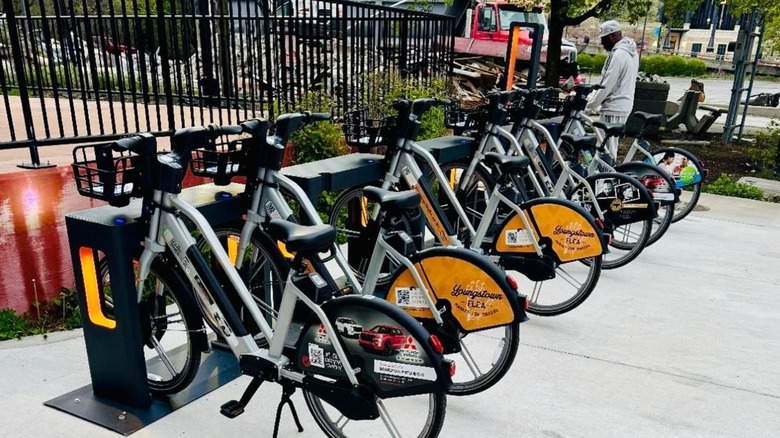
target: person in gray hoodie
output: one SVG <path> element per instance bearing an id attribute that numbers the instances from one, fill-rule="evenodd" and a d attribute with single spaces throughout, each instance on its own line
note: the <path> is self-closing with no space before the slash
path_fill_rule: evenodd
<path id="1" fill-rule="evenodd" d="M 601 84 L 604 88 L 596 91 L 591 94 L 586 110 L 587 114 L 597 112 L 601 114 L 601 120 L 607 123 L 625 123 L 632 110 L 639 65 L 639 60 L 636 43 L 630 37 L 623 37 L 620 25 L 616 20 L 609 20 L 600 25 L 600 36 L 602 44 L 610 53 L 603 67 Z M 609 142 L 610 151 L 615 158 L 617 152 L 618 138 L 612 138 Z"/>

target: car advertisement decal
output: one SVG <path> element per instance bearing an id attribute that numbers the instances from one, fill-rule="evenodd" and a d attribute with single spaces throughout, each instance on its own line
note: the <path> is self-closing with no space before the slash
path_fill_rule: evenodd
<path id="1" fill-rule="evenodd" d="M 385 314 L 363 306 L 347 305 L 338 308 L 338 314 L 331 317 L 331 323 L 338 335 L 347 354 L 353 362 L 350 364 L 361 379 L 370 379 L 375 384 L 387 390 L 395 388 L 427 384 L 436 380 L 436 372 L 430 359 L 416 339 L 409 334 L 401 325 Z M 311 373 L 334 378 L 345 378 L 344 365 L 339 358 L 324 325 L 315 323 L 310 325 L 302 335 L 299 345 L 298 364 L 303 373 Z"/>
<path id="2" fill-rule="evenodd" d="M 656 166 L 670 175 L 675 180 L 676 188 L 681 188 L 699 183 L 703 181 L 703 176 L 700 168 L 697 162 L 682 154 L 672 151 L 660 151 L 653 155 L 653 160 L 645 159 L 645 162 Z"/>

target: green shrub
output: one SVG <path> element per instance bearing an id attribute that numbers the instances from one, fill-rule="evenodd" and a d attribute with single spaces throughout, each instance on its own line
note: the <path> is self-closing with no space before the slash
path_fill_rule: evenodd
<path id="1" fill-rule="evenodd" d="M 703 76 L 706 72 L 706 63 L 698 59 L 689 59 L 675 55 L 654 55 L 643 57 L 640 61 L 640 70 L 648 74 L 653 74 L 661 76 L 692 77 L 698 77 Z"/>
<path id="2" fill-rule="evenodd" d="M 757 200 L 764 200 L 764 194 L 762 190 L 754 186 L 748 184 L 740 183 L 735 179 L 726 174 L 722 174 L 717 180 L 703 187 L 704 192 L 720 195 Z"/>
<path id="3" fill-rule="evenodd" d="M 0 340 L 19 339 L 25 336 L 48 333 L 53 331 L 70 330 L 82 326 L 75 290 L 63 288 L 58 298 L 42 303 L 34 302 L 35 315 L 28 314 L 20 315 L 11 309 L 0 310 Z"/>
<path id="4" fill-rule="evenodd" d="M 449 94 L 448 81 L 444 78 L 434 78 L 428 83 L 402 78 L 397 70 L 366 74 L 361 80 L 363 87 L 376 90 L 373 99 L 358 106 L 368 107 L 369 117 L 374 118 L 380 118 L 396 113 L 391 107 L 392 103 L 400 99 L 415 99 L 432 97 L 447 98 Z M 444 124 L 444 108 L 438 107 L 433 107 L 424 114 L 420 121 L 421 125 L 417 140 L 419 141 L 442 136 L 446 134 L 446 128 Z"/>
<path id="5" fill-rule="evenodd" d="M 600 73 L 607 59 L 607 54 L 582 54 L 577 57 L 577 62 L 582 72 Z"/>
<path id="6" fill-rule="evenodd" d="M 699 77 L 705 75 L 707 71 L 707 65 L 705 61 L 696 59 L 689 59 L 688 62 L 688 76 L 693 77 Z"/>
<path id="7" fill-rule="evenodd" d="M 780 123 L 774 119 L 769 122 L 767 129 L 760 131 L 756 136 L 755 142 L 747 147 L 746 153 L 749 159 L 749 165 L 758 172 L 761 177 L 774 179 L 774 164 L 776 159 L 778 143 L 780 140 Z"/>
<path id="8" fill-rule="evenodd" d="M 294 146 L 294 152 L 293 164 L 301 164 L 333 157 L 343 155 L 349 152 L 348 148 L 341 142 L 342 133 L 339 126 L 329 121 L 325 121 L 306 125 L 292 135 L 291 142 Z M 330 112 L 335 105 L 330 97 L 321 93 L 309 92 L 296 104 L 295 111 Z"/>
<path id="9" fill-rule="evenodd" d="M 29 334 L 29 322 L 17 314 L 11 309 L 0 310 L 0 340 L 18 339 Z"/>

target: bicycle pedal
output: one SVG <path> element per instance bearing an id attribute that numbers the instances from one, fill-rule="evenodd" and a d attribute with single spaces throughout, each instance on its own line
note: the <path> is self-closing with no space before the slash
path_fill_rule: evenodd
<path id="1" fill-rule="evenodd" d="M 245 405 L 237 400 L 232 400 L 227 402 L 220 407 L 220 413 L 226 417 L 231 419 L 236 417 L 244 413 L 245 409 Z"/>

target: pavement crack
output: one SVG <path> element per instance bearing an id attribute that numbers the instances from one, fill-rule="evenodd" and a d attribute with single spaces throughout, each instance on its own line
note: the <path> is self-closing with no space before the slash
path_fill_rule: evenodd
<path id="1" fill-rule="evenodd" d="M 719 387 L 775 399 L 780 399 L 780 395 L 772 394 L 720 383 L 714 382 L 710 380 L 696 379 L 685 375 L 632 364 L 624 362 L 596 357 L 583 354 L 565 351 L 543 346 L 525 343 L 520 343 L 521 345 L 545 351 L 587 359 L 601 362 L 655 373 L 683 379 L 704 384 L 708 384 Z"/>

